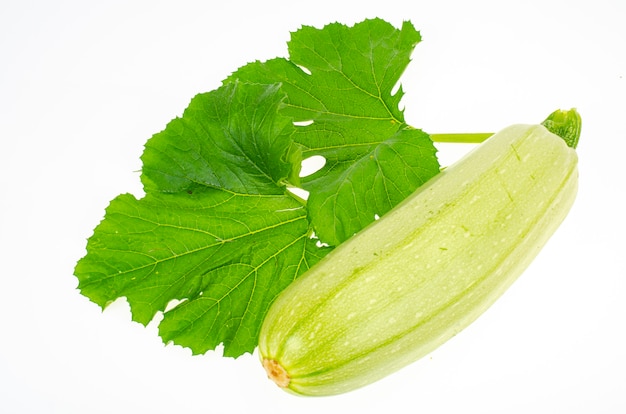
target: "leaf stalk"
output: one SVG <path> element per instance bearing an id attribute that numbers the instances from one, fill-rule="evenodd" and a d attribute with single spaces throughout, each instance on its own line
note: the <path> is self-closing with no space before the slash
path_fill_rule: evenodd
<path id="1" fill-rule="evenodd" d="M 470 143 L 475 144 L 484 142 L 488 138 L 494 134 L 492 133 L 444 133 L 442 134 L 431 134 L 430 136 L 433 142 L 446 143 Z"/>

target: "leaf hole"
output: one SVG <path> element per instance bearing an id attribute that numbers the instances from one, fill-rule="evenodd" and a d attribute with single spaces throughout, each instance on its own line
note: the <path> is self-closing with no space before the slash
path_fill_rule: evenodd
<path id="1" fill-rule="evenodd" d="M 173 309 L 183 303 L 187 301 L 187 299 L 177 300 L 179 299 L 171 299 L 167 304 L 164 310 L 164 312 L 167 312 Z"/>
<path id="2" fill-rule="evenodd" d="M 316 247 L 321 248 L 327 247 L 330 245 L 326 243 L 319 240 L 317 240 L 316 243 Z"/>
<path id="3" fill-rule="evenodd" d="M 313 73 L 306 67 L 301 65 L 297 65 L 304 73 L 310 76 Z"/>
<path id="4" fill-rule="evenodd" d="M 301 188 L 297 187 L 288 187 L 287 190 L 293 194 L 305 200 L 307 200 L 309 195 L 309 192 Z"/>
<path id="5" fill-rule="evenodd" d="M 314 155 L 303 160 L 301 166 L 300 177 L 305 177 L 313 174 L 318 171 L 322 169 L 326 163 L 325 157 L 318 155 Z"/>
<path id="6" fill-rule="evenodd" d="M 312 231 L 309 237 L 311 240 L 315 240 L 316 246 L 316 247 L 321 248 L 329 247 L 329 244 L 326 243 L 321 241 L 317 236 L 314 231 Z"/>
<path id="7" fill-rule="evenodd" d="M 312 119 L 310 120 L 299 121 L 295 121 L 294 120 L 293 125 L 300 127 L 308 126 L 312 124 L 313 124 L 314 121 Z"/>

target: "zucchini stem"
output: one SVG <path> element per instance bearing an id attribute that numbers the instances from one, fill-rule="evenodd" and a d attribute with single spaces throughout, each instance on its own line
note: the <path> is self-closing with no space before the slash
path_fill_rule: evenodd
<path id="1" fill-rule="evenodd" d="M 567 144 L 571 148 L 576 149 L 580 136 L 582 124 L 581 117 L 575 108 L 568 110 L 557 110 L 550 114 L 541 124 L 549 130 L 549 131 L 561 137 Z"/>
<path id="2" fill-rule="evenodd" d="M 574 149 L 577 147 L 581 131 L 582 124 L 581 117 L 575 108 L 568 110 L 557 110 L 550 114 L 541 124 L 551 132 L 560 137 L 566 142 L 568 146 Z M 484 142 L 486 139 L 493 135 L 493 133 L 445 133 L 443 134 L 431 134 L 430 136 L 433 142 L 446 143 L 469 143 L 476 144 Z"/>

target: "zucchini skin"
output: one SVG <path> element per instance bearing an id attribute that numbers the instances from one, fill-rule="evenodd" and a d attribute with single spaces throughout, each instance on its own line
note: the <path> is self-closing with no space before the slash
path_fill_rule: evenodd
<path id="1" fill-rule="evenodd" d="M 517 279 L 539 252 L 567 215 L 576 196 L 578 179 L 577 153 L 560 138 L 541 125 L 514 125 L 497 133 L 456 163 L 441 172 L 387 214 L 339 246 L 281 293 L 270 308 L 260 331 L 259 355 L 270 377 L 283 389 L 296 394 L 316 396 L 340 394 L 359 388 L 380 379 L 428 354 L 474 321 Z"/>

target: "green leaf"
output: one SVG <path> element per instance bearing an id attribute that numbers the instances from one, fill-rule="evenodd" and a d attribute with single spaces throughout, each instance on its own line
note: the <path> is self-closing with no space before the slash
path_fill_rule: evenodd
<path id="1" fill-rule="evenodd" d="M 569 147 L 576 149 L 580 137 L 582 125 L 581 117 L 575 108 L 568 110 L 557 110 L 550 114 L 542 123 L 549 131 L 557 135 L 563 139 Z"/>
<path id="2" fill-rule="evenodd" d="M 285 116 L 276 116 L 276 112 L 285 95 L 279 89 L 280 85 L 251 85 L 243 88 L 235 82 L 212 92 L 195 96 L 181 118 L 177 118 L 170 122 L 165 130 L 155 135 L 146 143 L 143 159 L 142 180 L 147 191 L 154 190 L 166 192 L 192 191 L 197 188 L 208 187 L 220 188 L 238 193 L 261 194 L 281 194 L 285 191 L 281 182 L 289 176 L 293 163 L 300 163 L 297 159 L 287 160 L 287 152 L 291 144 L 291 135 L 294 129 L 291 119 Z"/>
<path id="3" fill-rule="evenodd" d="M 320 247 L 320 240 L 335 246 L 393 207 L 422 183 L 440 170 L 428 135 L 407 125 L 398 106 L 403 91 L 391 94 L 420 35 L 406 22 L 399 31 L 381 20 L 369 20 L 350 28 L 336 23 L 321 30 L 305 27 L 293 34 L 289 47 L 293 60 L 277 59 L 245 66 L 216 90 L 195 96 L 186 110 L 146 143 L 141 178 L 146 195 L 139 199 L 126 193 L 114 199 L 87 244 L 87 253 L 75 266 L 80 292 L 102 307 L 125 296 L 131 308 L 133 320 L 147 324 L 163 311 L 158 333 L 163 339 L 189 348 L 197 355 L 224 345 L 224 355 L 235 357 L 254 350 L 263 318 L 276 295 L 329 252 L 332 247 Z M 327 161 L 322 170 L 303 178 L 299 177 L 303 158 L 321 154 Z M 307 202 L 290 193 L 290 187 L 301 187 L 311 192 Z M 313 121 L 312 125 L 300 126 L 297 121 Z M 309 75 L 299 65 L 308 67 Z"/>
<path id="4" fill-rule="evenodd" d="M 393 90 L 410 60 L 410 56 L 415 46 L 420 40 L 420 35 L 408 21 L 399 30 L 380 19 L 364 21 L 352 27 L 339 24 L 332 24 L 320 29 L 305 26 L 293 34 L 289 46 L 290 60 L 278 59 L 248 64 L 232 74 L 226 82 L 238 80 L 263 83 L 281 83 L 287 97 L 283 112 L 306 124 L 297 127 L 293 140 L 302 146 L 302 158 L 321 154 L 326 160 L 324 167 L 314 174 L 302 179 L 303 186 L 309 193 L 310 215 L 317 237 L 331 245 L 339 244 L 388 211 L 422 184 L 440 171 L 435 148 L 427 134 L 406 126 L 403 111 L 398 107 L 403 94 L 401 86 L 393 95 Z"/>
<path id="5" fill-rule="evenodd" d="M 131 195 L 121 195 L 112 201 L 104 218 L 88 242 L 86 256 L 78 262 L 75 270 L 81 292 L 102 307 L 121 297 L 127 297 L 134 320 L 146 325 L 173 300 L 184 301 L 165 313 L 159 329 L 162 338 L 190 348 L 195 353 L 203 353 L 223 342 L 225 355 L 234 357 L 254 350 L 262 318 L 275 296 L 325 254 L 328 249 L 320 249 L 311 237 L 305 205 L 289 194 L 281 180 L 290 175 L 291 161 L 299 160 L 290 149 L 289 129 L 293 128 L 289 119 L 277 113 L 277 106 L 284 96 L 275 85 L 245 85 L 234 83 L 209 93 L 196 96 L 181 118 L 171 122 L 166 129 L 149 140 L 142 158 L 144 163 L 143 176 L 147 196 L 139 200 Z"/>
<path id="6" fill-rule="evenodd" d="M 126 297 L 130 305 L 134 320 L 146 324 L 173 299 L 188 300 L 166 313 L 160 327 L 161 337 L 192 349 L 194 353 L 202 353 L 223 342 L 225 355 L 236 356 L 254 349 L 260 324 L 269 304 L 277 294 L 324 254 L 307 235 L 308 227 L 305 208 L 288 196 L 239 195 L 217 190 L 193 194 L 150 194 L 139 200 L 130 195 L 122 195 L 113 200 L 107 210 L 105 218 L 89 240 L 88 253 L 76 266 L 81 292 L 103 307 L 117 298 Z"/>
<path id="7" fill-rule="evenodd" d="M 432 154 L 428 135 L 421 131 L 409 128 L 400 130 L 394 135 L 382 142 L 361 148 L 362 152 L 355 160 L 343 160 L 339 158 L 342 154 L 337 154 L 337 158 L 332 158 L 332 168 L 326 168 L 310 177 L 306 186 L 312 191 L 308 206 L 315 225 L 315 219 L 324 220 L 324 228 L 330 228 L 337 237 L 336 242 L 342 242 L 374 220 L 374 214 L 381 216 L 403 200 L 418 186 L 432 176 L 432 171 L 438 164 L 433 165 L 426 162 Z M 318 236 L 325 241 L 324 236 L 331 237 L 325 232 L 321 232 L 315 227 Z M 330 158 L 331 151 L 327 150 L 325 155 Z"/>

